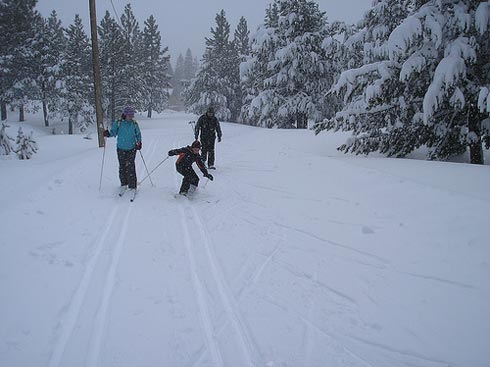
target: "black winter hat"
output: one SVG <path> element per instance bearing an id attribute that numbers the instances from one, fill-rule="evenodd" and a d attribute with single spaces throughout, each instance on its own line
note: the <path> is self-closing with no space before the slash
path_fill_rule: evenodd
<path id="1" fill-rule="evenodd" d="M 201 148 L 201 144 L 200 141 L 196 140 L 192 143 L 191 148 L 199 148 L 199 149 Z"/>

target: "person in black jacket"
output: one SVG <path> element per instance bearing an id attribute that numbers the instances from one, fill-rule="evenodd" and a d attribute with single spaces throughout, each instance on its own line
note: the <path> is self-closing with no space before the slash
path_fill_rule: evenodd
<path id="1" fill-rule="evenodd" d="M 199 182 L 199 178 L 192 167 L 195 162 L 205 177 L 212 181 L 214 177 L 210 174 L 209 174 L 199 153 L 202 144 L 197 140 L 191 145 L 177 149 L 170 150 L 167 155 L 172 156 L 177 155 L 179 156 L 176 162 L 176 168 L 179 173 L 184 176 L 182 182 L 179 192 L 179 194 L 189 196 L 193 194 L 197 188 Z"/>
<path id="2" fill-rule="evenodd" d="M 218 119 L 215 117 L 214 108 L 209 106 L 206 113 L 199 117 L 195 127 L 195 139 L 198 140 L 199 136 L 202 143 L 202 154 L 203 160 L 207 165 L 208 169 L 215 169 L 214 162 L 215 164 L 215 146 L 216 134 L 218 138 L 218 142 L 221 142 L 222 137 L 222 133 Z"/>

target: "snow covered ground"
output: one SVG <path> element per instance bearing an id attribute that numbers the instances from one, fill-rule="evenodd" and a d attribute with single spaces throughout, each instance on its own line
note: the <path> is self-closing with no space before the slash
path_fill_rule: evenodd
<path id="1" fill-rule="evenodd" d="M 161 165 L 152 175 L 154 186 L 146 179 L 133 204 L 126 195 L 119 199 L 115 139 L 108 140 L 101 191 L 98 187 L 103 151 L 96 146 L 98 141 L 63 135 L 35 134 L 40 150 L 31 161 L 0 158 L 0 366 L 17 367 L 139 366 L 236 367 L 246 366 L 337 367 L 486 367 L 490 366 L 490 219 L 490 167 L 404 159 L 346 156 L 334 149 L 344 138 L 326 133 L 316 137 L 310 131 L 272 130 L 222 123 L 223 141 L 217 145 L 217 166 L 214 183 L 202 178 L 198 193 L 192 201 L 173 198 L 182 180 L 174 168 L 175 156 Z M 150 170 L 165 158 L 168 150 L 192 143 L 189 115 L 168 112 L 153 120 L 141 119 L 144 158 Z M 146 174 L 139 154 L 136 163 L 140 180 Z"/>

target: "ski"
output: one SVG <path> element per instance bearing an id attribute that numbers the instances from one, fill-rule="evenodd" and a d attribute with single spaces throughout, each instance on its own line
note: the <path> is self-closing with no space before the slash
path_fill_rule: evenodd
<path id="1" fill-rule="evenodd" d="M 219 200 L 215 200 L 215 201 L 210 200 L 199 197 L 196 198 L 194 195 L 182 194 L 178 193 L 173 195 L 175 199 L 185 199 L 189 201 L 198 203 L 199 202 L 204 202 L 210 204 L 215 204 L 219 202 Z"/>
<path id="2" fill-rule="evenodd" d="M 120 189 L 119 193 L 118 194 L 119 197 L 121 197 L 126 193 L 128 189 L 127 186 L 122 186 Z"/>
<path id="3" fill-rule="evenodd" d="M 135 189 L 131 189 L 132 192 L 130 193 L 132 194 L 130 200 L 130 202 L 133 202 L 136 196 L 137 192 L 137 190 Z"/>

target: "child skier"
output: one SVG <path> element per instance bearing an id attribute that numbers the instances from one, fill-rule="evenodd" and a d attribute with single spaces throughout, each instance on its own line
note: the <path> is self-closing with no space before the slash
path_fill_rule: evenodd
<path id="1" fill-rule="evenodd" d="M 199 178 L 191 165 L 195 162 L 205 177 L 212 181 L 214 177 L 210 174 L 209 174 L 199 153 L 201 148 L 201 144 L 197 139 L 189 146 L 171 150 L 168 153 L 169 156 L 179 155 L 179 156 L 176 162 L 176 168 L 179 173 L 184 176 L 182 182 L 179 192 L 180 195 L 191 196 L 197 188 L 199 182 Z"/>

